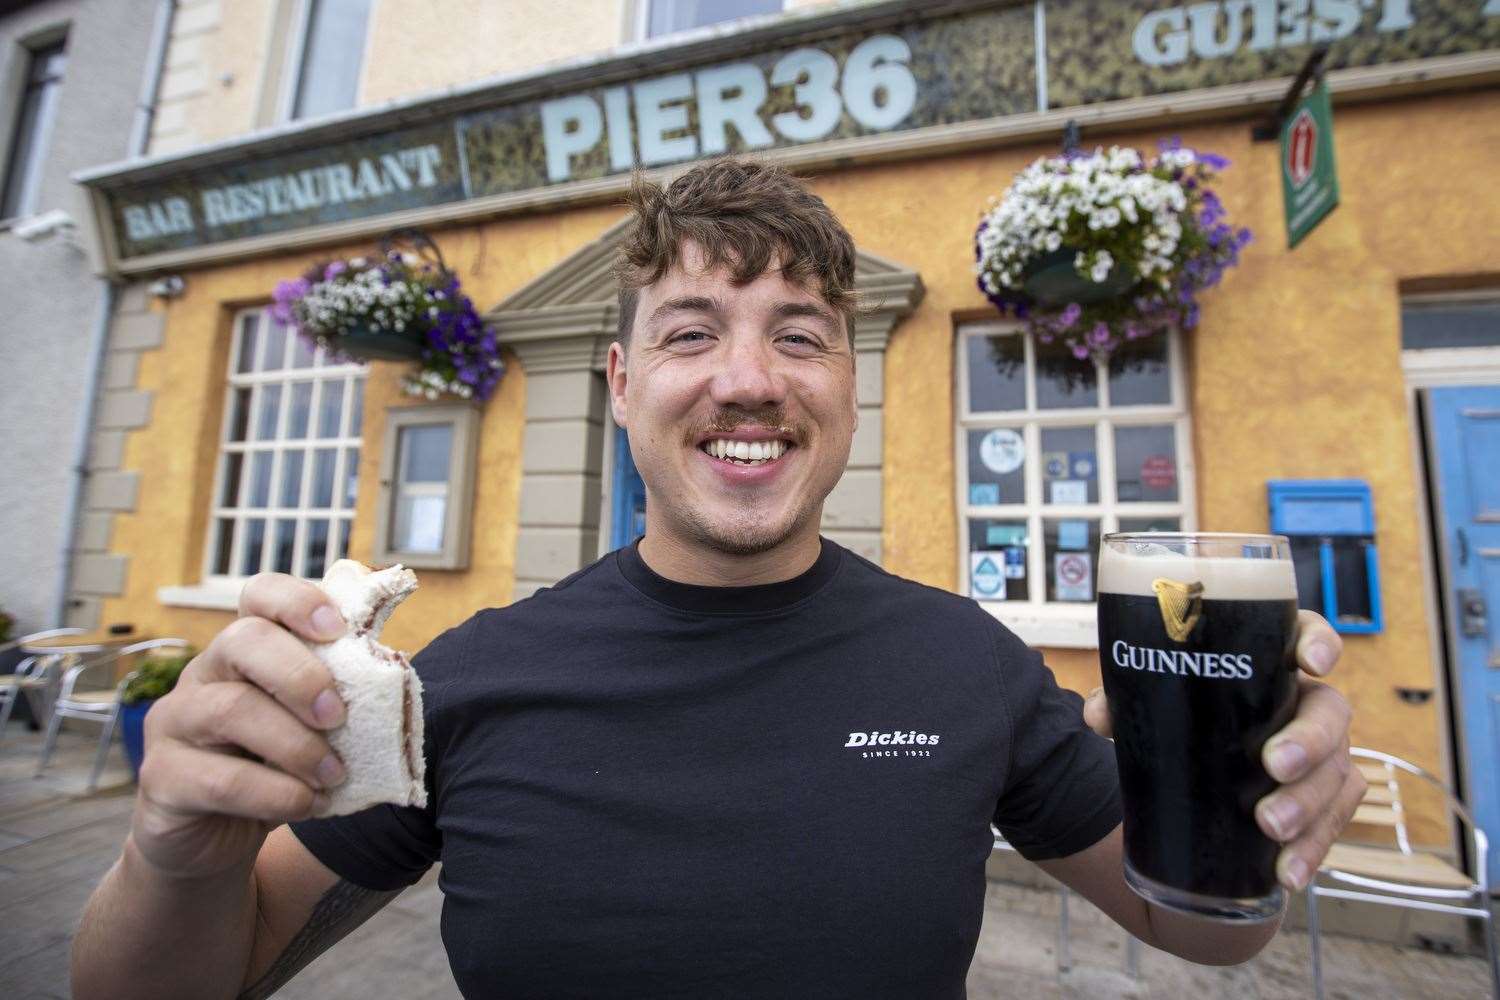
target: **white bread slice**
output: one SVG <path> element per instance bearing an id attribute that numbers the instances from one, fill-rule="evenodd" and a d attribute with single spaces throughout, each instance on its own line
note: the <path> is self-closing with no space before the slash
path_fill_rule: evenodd
<path id="1" fill-rule="evenodd" d="M 326 734 L 331 745 L 345 765 L 348 778 L 328 791 L 329 804 L 318 816 L 344 815 L 382 803 L 423 807 L 426 803 L 421 686 L 405 655 L 379 644 L 378 636 L 394 608 L 418 587 L 415 574 L 398 564 L 375 572 L 354 560 L 338 560 L 328 569 L 321 584 L 348 624 L 348 631 L 333 643 L 309 644 L 313 653 L 328 667 L 347 710 L 346 724 Z"/>

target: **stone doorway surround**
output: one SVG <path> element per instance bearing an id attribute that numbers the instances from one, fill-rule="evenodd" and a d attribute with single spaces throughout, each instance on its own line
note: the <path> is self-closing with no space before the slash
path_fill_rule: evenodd
<path id="1" fill-rule="evenodd" d="M 604 373 L 608 348 L 618 329 L 617 282 L 611 270 L 616 250 L 632 220 L 627 216 L 595 240 L 489 311 L 484 319 L 493 324 L 501 344 L 516 352 L 527 378 L 514 600 L 520 600 L 596 560 L 606 530 L 604 503 L 607 400 Z M 893 329 L 920 302 L 925 290 L 917 272 L 864 251 L 856 251 L 856 289 L 861 306 L 855 326 L 859 420 L 846 473 L 825 503 L 821 530 L 827 536 L 877 563 L 881 561 L 884 353 Z"/>

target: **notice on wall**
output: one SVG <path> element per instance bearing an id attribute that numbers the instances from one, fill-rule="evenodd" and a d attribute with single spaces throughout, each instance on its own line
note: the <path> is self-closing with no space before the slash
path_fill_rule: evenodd
<path id="1" fill-rule="evenodd" d="M 1055 599 L 1059 601 L 1092 601 L 1094 598 L 1092 590 L 1092 555 L 1087 552 L 1059 553 L 1054 554 Z"/>
<path id="2" fill-rule="evenodd" d="M 1007 587 L 1003 553 L 992 551 L 970 552 L 970 595 L 976 599 L 991 600 L 1005 600 Z"/>

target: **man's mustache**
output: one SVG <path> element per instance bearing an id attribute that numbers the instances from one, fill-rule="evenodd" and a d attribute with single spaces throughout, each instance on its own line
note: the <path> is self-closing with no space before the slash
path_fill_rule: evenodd
<path id="1" fill-rule="evenodd" d="M 778 437 L 789 439 L 796 445 L 804 445 L 808 436 L 805 425 L 788 421 L 783 408 L 778 406 L 755 409 L 731 406 L 717 410 L 705 425 L 689 434 L 686 441 L 690 446 L 696 444 L 704 435 L 728 434 L 747 428 L 763 429 Z"/>

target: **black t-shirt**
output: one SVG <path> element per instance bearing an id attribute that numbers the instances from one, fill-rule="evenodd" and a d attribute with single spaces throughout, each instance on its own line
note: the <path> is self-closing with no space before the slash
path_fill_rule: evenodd
<path id="1" fill-rule="evenodd" d="M 441 861 L 442 934 L 457 985 L 472 998 L 961 997 L 980 928 L 992 823 L 1029 859 L 1067 856 L 1097 842 L 1120 822 L 1113 748 L 1083 726 L 1080 697 L 1059 688 L 1039 657 L 969 599 L 903 580 L 825 539 L 814 567 L 783 584 L 725 588 L 696 587 L 662 579 L 629 547 L 508 608 L 485 610 L 434 640 L 412 662 L 423 680 L 429 805 L 426 810 L 380 806 L 346 817 L 293 824 L 295 835 L 329 868 L 358 886 L 386 890 L 410 885 Z"/>

